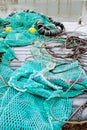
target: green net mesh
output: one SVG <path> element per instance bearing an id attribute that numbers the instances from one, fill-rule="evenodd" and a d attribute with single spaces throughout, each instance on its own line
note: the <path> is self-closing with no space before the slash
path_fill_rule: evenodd
<path id="1" fill-rule="evenodd" d="M 74 66 L 75 67 L 77 66 L 77 70 L 76 68 L 69 70 L 65 65 L 59 68 L 59 70 L 64 71 L 62 70 L 66 69 L 66 73 L 62 72 L 61 74 L 55 74 L 55 75 L 48 71 L 53 68 L 52 67 L 48 69 L 48 68 L 43 69 L 45 68 L 42 66 L 42 62 L 41 62 L 30 61 L 26 63 L 20 68 L 14 72 L 13 73 L 9 81 L 9 86 L 11 86 L 6 93 L 3 99 L 1 106 L 4 108 L 1 113 L 0 124 L 0 126 L 2 130 L 7 129 L 11 130 L 9 129 L 15 130 L 13 129 L 20 130 L 18 129 L 29 130 L 33 129 L 36 130 L 36 129 L 43 130 L 60 130 L 65 121 L 70 117 L 72 110 L 72 100 L 68 97 L 73 97 L 79 95 L 77 94 L 82 94 L 82 92 L 87 88 L 86 84 L 83 90 L 82 85 L 83 84 L 80 85 L 79 79 L 86 76 L 85 72 L 82 69 L 78 64 L 77 62 L 68 64 L 68 67 Z M 75 78 L 79 80 L 74 84 L 69 81 L 73 80 L 73 82 Z M 80 87 L 75 89 L 75 85 L 78 85 L 78 83 Z M 87 83 L 87 79 L 82 80 Z M 54 70 L 58 72 L 58 68 Z M 78 75 L 82 72 L 83 72 L 79 77 Z M 65 78 L 66 76 L 67 74 L 67 79 Z M 83 85 L 84 87 L 84 82 Z"/>
<path id="2" fill-rule="evenodd" d="M 12 73 L 13 73 L 13 69 L 12 71 L 8 66 L 4 65 L 1 63 L 0 64 L 0 110 L 1 108 L 1 102 L 5 92 L 6 92 L 8 88 L 8 84 L 9 78 L 10 78 Z"/>
<path id="3" fill-rule="evenodd" d="M 42 20 L 43 21 L 45 25 L 50 24 L 48 25 L 52 27 L 52 28 L 56 26 L 50 22 L 49 24 L 49 19 L 45 16 L 44 16 L 39 13 L 34 13 L 28 12 L 28 13 L 23 11 L 22 13 L 22 11 L 20 12 L 15 13 L 12 17 L 9 17 L 5 18 L 5 21 L 9 21 L 11 26 L 14 28 L 22 27 L 27 28 L 32 27 L 30 26 L 35 26 L 35 25 L 38 20 Z"/>
<path id="4" fill-rule="evenodd" d="M 0 20 L 0 29 L 3 25 L 4 21 L 1 17 Z"/>
<path id="5" fill-rule="evenodd" d="M 4 52 L 3 53 L 0 63 L 0 130 L 61 130 L 61 129 L 63 125 L 69 118 L 72 112 L 72 98 L 81 94 L 86 90 L 87 90 L 87 76 L 85 72 L 79 64 L 78 61 L 75 61 L 65 62 L 64 59 L 58 59 L 54 58 L 49 54 L 44 46 L 46 41 L 47 42 L 52 42 L 50 38 L 46 38 L 45 36 L 41 36 L 38 32 L 36 26 L 36 22 L 39 20 L 43 21 L 44 25 L 48 25 L 52 28 L 56 27 L 51 23 L 47 17 L 43 16 L 38 13 L 23 12 L 25 11 L 21 12 L 18 12 L 11 16 L 9 16 L 3 20 L 4 19 L 0 19 L 0 26 L 2 27 L 0 35 L 2 37 L 4 36 L 4 39 L 0 38 L 0 53 Z M 10 61 L 15 58 L 15 54 L 11 47 L 14 46 L 22 46 L 27 45 L 32 43 L 34 43 L 34 45 L 32 49 L 33 60 L 25 62 L 21 67 L 13 71 L 9 66 Z M 4 26 L 3 26 L 5 22 L 9 22 L 10 24 L 5 26 L 8 27 L 10 26 L 13 29 L 9 32 L 8 28 L 6 33 Z M 55 39 L 55 42 L 64 45 L 65 41 L 66 40 L 61 38 L 59 39 Z M 30 33 L 28 29 L 32 27 L 36 28 L 36 32 L 34 33 Z"/>
<path id="6" fill-rule="evenodd" d="M 0 53 L 4 53 L 3 54 L 1 58 L 2 63 L 6 65 L 9 65 L 12 59 L 13 60 L 15 58 L 15 54 L 13 50 L 7 45 L 6 41 L 2 38 L 0 40 Z"/>
<path id="7" fill-rule="evenodd" d="M 45 24 L 43 25 L 49 26 L 51 28 L 55 28 L 55 25 L 51 22 L 49 21 L 48 17 L 42 15 L 38 13 L 30 13 L 30 12 L 28 13 L 23 11 L 22 13 L 22 11 L 20 12 L 15 13 L 13 16 L 10 17 L 9 15 L 8 17 L 4 19 L 4 21 L 9 23 L 11 24 L 5 25 L 7 26 L 5 27 L 2 27 L 1 30 L 0 37 L 5 37 L 5 40 L 8 45 L 13 46 L 22 46 L 30 44 L 32 44 L 34 41 L 43 37 L 45 38 L 45 36 L 41 36 L 38 32 L 38 30 L 36 24 L 37 21 L 40 20 Z M 34 27 L 36 31 L 33 33 L 29 31 L 29 28 L 32 28 L 30 27 Z M 6 32 L 6 27 L 11 27 L 12 29 L 11 31 L 7 31 Z"/>

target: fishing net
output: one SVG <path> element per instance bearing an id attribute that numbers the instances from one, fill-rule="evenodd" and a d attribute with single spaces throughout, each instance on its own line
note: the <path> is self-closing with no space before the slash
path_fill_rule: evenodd
<path id="1" fill-rule="evenodd" d="M 13 50 L 8 46 L 4 39 L 1 38 L 0 41 L 0 54 L 3 54 L 0 56 L 0 60 L 3 64 L 8 65 L 10 64 L 11 60 L 13 60 L 15 58 L 15 54 Z"/>
<path id="2" fill-rule="evenodd" d="M 49 21 L 48 17 L 45 16 L 40 14 L 41 13 L 33 12 L 34 13 L 30 12 L 26 12 L 23 11 L 15 13 L 12 17 L 8 16 L 5 20 L 5 21 L 9 21 L 11 26 L 14 28 L 23 27 L 28 28 L 32 26 L 32 25 L 35 26 L 35 24 L 38 20 L 42 20 L 44 23 L 45 24 L 49 24 L 49 27 L 50 25 L 53 29 L 55 27 L 54 24 L 53 24 Z"/>
<path id="3" fill-rule="evenodd" d="M 1 17 L 0 20 L 0 27 L 3 25 L 4 21 Z"/>
<path id="4" fill-rule="evenodd" d="M 38 25 L 38 28 L 37 26 L 37 22 L 40 21 L 44 24 L 44 28 L 46 28 L 46 32 L 51 29 L 53 29 L 54 31 L 55 27 L 55 23 L 51 21 L 48 17 L 45 16 L 40 14 L 41 13 L 34 12 L 30 12 L 20 11 L 22 12 L 18 12 L 11 16 L 8 16 L 8 17 L 4 19 L 4 23 L 2 24 L 5 24 L 5 26 L 3 25 L 1 29 L 0 30 L 1 31 L 0 36 L 1 37 L 5 38 L 6 43 L 11 46 L 24 46 L 30 44 L 32 44 L 34 41 L 43 37 L 44 39 L 47 37 L 43 36 L 46 34 L 41 35 L 38 31 L 39 27 L 41 27 L 41 25 Z M 31 28 L 35 29 L 34 30 L 34 32 L 31 31 Z M 58 23 L 58 26 L 60 26 L 60 23 Z M 56 30 L 55 31 L 56 33 Z"/>
<path id="5" fill-rule="evenodd" d="M 1 110 L 1 102 L 5 92 L 7 91 L 8 87 L 8 81 L 11 76 L 11 75 L 13 72 L 12 68 L 11 70 L 10 67 L 7 66 L 2 64 L 1 62 L 0 64 L 0 112 Z"/>
<path id="6" fill-rule="evenodd" d="M 6 40 L 6 43 L 10 46 L 22 46 L 26 45 L 31 44 L 36 40 L 40 38 L 37 33 L 33 34 L 30 33 L 26 30 L 24 31 L 10 32 L 7 36 L 5 40 Z"/>
<path id="7" fill-rule="evenodd" d="M 79 42 L 80 38 L 72 40 L 72 38 L 67 38 L 67 39 L 59 37 L 60 36 L 53 38 L 47 37 L 44 35 L 50 35 L 59 33 L 59 31 L 61 35 L 61 30 L 56 30 L 56 25 L 59 25 L 63 32 L 63 25 L 50 19 L 47 17 L 38 13 L 29 11 L 20 11 L 22 12 L 17 12 L 9 15 L 6 19 L 0 19 L 0 23 L 1 29 L 0 37 L 4 37 L 0 39 L 0 130 L 61 130 L 62 126 L 68 121 L 72 113 L 73 102 L 73 98 L 81 94 L 85 91 L 87 91 L 87 76 L 79 61 L 80 58 L 76 51 L 80 51 L 79 46 L 86 45 L 86 40 L 81 43 Z M 33 43 L 32 50 L 32 55 L 33 59 L 25 62 L 22 66 L 17 69 L 13 71 L 9 66 L 9 63 L 16 57 L 14 52 L 10 47 L 17 46 L 24 46 Z M 85 50 L 81 51 L 83 55 L 87 49 L 83 48 Z"/>
<path id="8" fill-rule="evenodd" d="M 62 61 L 57 61 L 51 58 L 51 57 L 48 53 L 44 47 L 41 52 L 40 48 L 44 42 L 37 41 L 34 46 L 32 51 L 33 57 L 34 55 L 36 59 L 27 62 L 21 67 L 13 72 L 8 82 L 9 88 L 5 94 L 1 104 L 0 128 L 0 129 L 4 130 L 6 129 L 11 130 L 9 129 L 16 130 L 20 130 L 18 129 L 25 130 L 55 130 L 60 130 L 62 126 L 69 118 L 72 112 L 72 98 L 78 95 L 83 93 L 87 88 L 87 80 L 86 75 L 84 71 L 79 65 L 77 61 L 73 61 L 71 62 L 65 63 Z M 38 55 L 35 55 L 37 51 Z"/>

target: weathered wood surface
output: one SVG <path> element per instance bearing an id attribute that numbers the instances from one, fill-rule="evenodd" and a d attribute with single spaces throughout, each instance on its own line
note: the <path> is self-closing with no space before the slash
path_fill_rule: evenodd
<path id="1" fill-rule="evenodd" d="M 16 58 L 18 59 L 14 59 L 11 63 L 11 67 L 14 69 L 17 69 L 19 67 L 26 61 L 33 58 L 31 51 L 33 45 L 28 45 L 30 46 L 20 47 L 13 47 L 14 52 L 15 50 Z M 76 33 L 76 28 L 78 33 L 82 32 L 81 33 L 83 32 L 85 35 L 87 28 L 87 27 L 85 28 L 80 28 L 80 24 L 79 26 L 78 23 L 72 23 L 72 22 L 70 23 L 66 22 L 68 23 L 64 23 L 65 27 L 66 27 L 66 31 L 69 32 L 75 31 Z M 87 102 L 87 94 L 83 94 L 83 95 L 77 97 L 73 99 L 73 112 L 81 106 L 79 105 L 85 104 L 83 103 Z M 85 63 L 85 69 L 87 73 L 87 55 L 85 55 L 84 55 L 81 60 L 81 61 Z M 82 114 L 82 119 L 85 120 L 83 119 L 87 120 L 87 108 L 85 109 L 84 110 Z M 67 51 L 56 48 L 54 50 L 55 52 L 60 54 L 61 52 L 68 53 Z M 74 120 L 76 119 L 76 115 L 73 119 Z M 87 38 L 87 36 L 84 37 Z M 87 52 L 85 53 L 87 54 Z"/>

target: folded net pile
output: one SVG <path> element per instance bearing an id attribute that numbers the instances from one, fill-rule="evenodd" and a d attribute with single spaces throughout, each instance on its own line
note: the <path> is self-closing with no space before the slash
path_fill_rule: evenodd
<path id="1" fill-rule="evenodd" d="M 51 36 L 56 36 L 62 33 L 64 27 L 62 24 L 53 21 L 47 17 L 35 12 L 23 11 L 24 12 L 19 12 L 12 14 L 8 17 L 0 21 L 1 30 L 0 47 L 0 94 L 0 130 L 61 130 L 63 125 L 68 121 L 72 113 L 72 99 L 77 96 L 83 94 L 87 89 L 87 77 L 86 73 L 82 67 L 81 67 L 80 63 L 76 57 L 71 56 L 72 60 L 67 60 L 68 57 L 54 57 L 58 54 L 54 54 L 52 49 L 48 42 L 52 42 Z M 33 43 L 32 50 L 33 59 L 26 62 L 20 67 L 16 70 L 12 70 L 9 63 L 16 57 L 15 53 L 11 47 L 16 46 L 26 46 Z M 58 37 L 53 40 L 60 46 L 64 47 L 66 39 L 60 38 L 60 40 Z"/>

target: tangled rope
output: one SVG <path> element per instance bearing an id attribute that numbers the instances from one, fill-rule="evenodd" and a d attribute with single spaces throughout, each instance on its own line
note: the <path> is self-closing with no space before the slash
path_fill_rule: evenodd
<path id="1" fill-rule="evenodd" d="M 63 60 L 66 64 L 68 61 L 73 61 L 78 60 L 79 64 L 86 69 L 87 65 L 86 63 L 87 57 L 86 59 L 87 55 L 87 40 L 81 38 L 76 36 L 70 36 L 66 38 L 67 39 L 60 38 L 61 41 L 63 39 L 65 41 L 64 44 L 60 42 L 61 43 L 58 43 L 54 41 L 52 42 L 54 43 L 50 42 L 45 42 L 44 45 L 43 44 L 40 49 L 41 51 L 44 47 L 47 51 L 48 53 L 49 54 L 53 57 L 51 58 Z"/>

